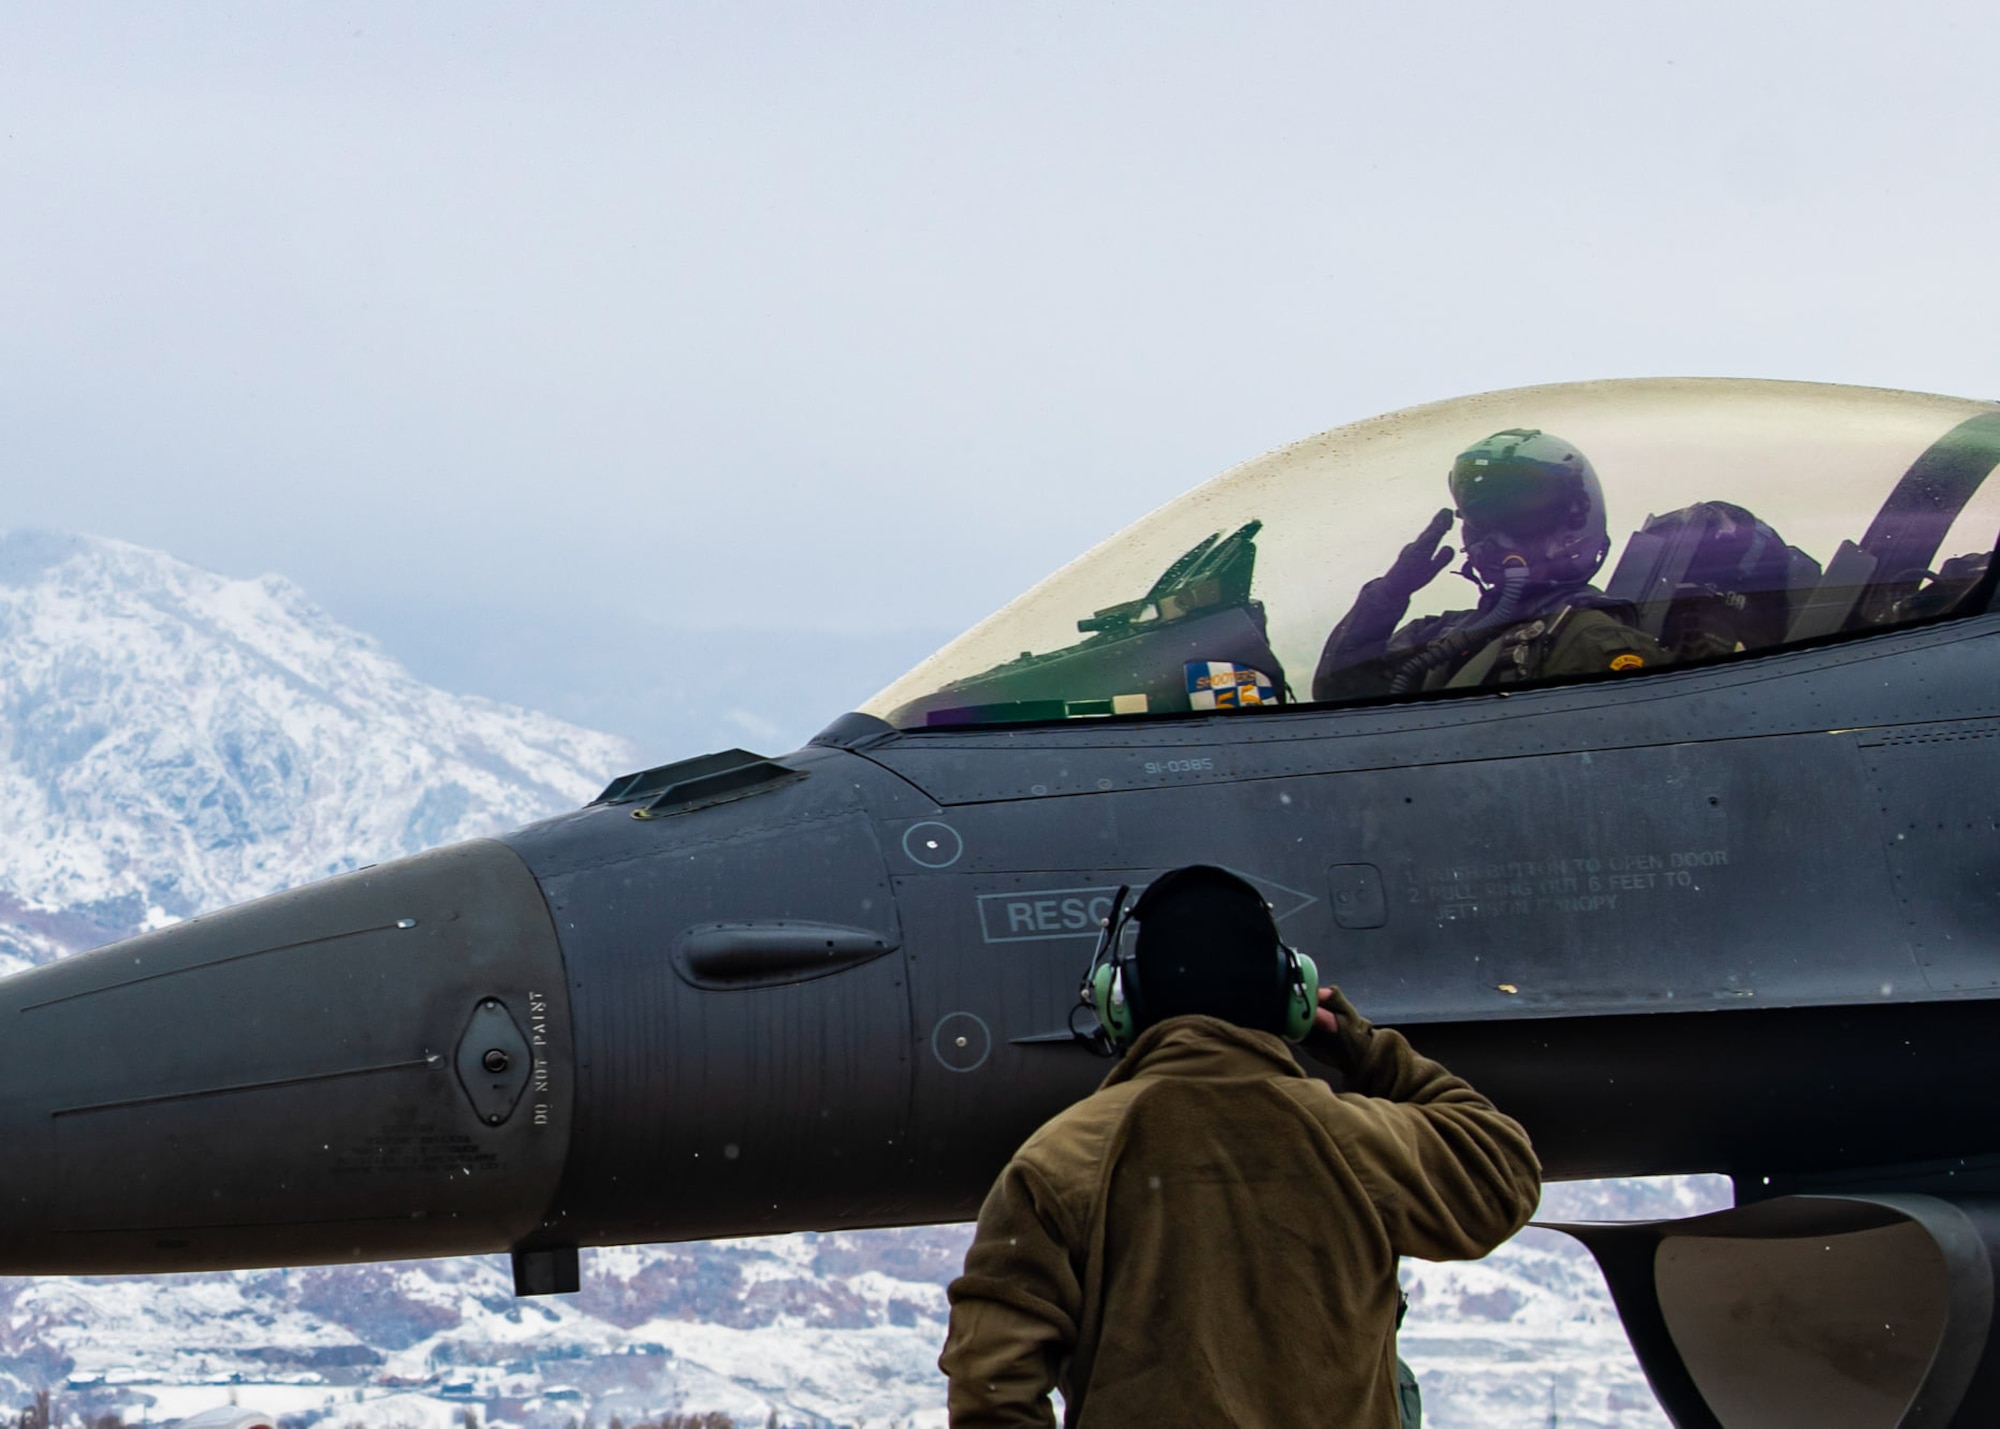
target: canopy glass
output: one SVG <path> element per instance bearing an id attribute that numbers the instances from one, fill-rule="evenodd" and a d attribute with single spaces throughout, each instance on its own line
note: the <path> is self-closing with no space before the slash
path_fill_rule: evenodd
<path id="1" fill-rule="evenodd" d="M 1395 413 L 1324 433 L 1249 462 L 1166 504 L 1064 567 L 883 690 L 863 708 L 902 728 L 1268 707 L 1318 698 L 1326 702 L 1592 675 L 1625 679 L 1699 660 L 1740 658 L 1831 635 L 1865 632 L 1961 612 L 1979 590 L 2000 524 L 2000 483 L 1984 481 L 2000 457 L 2000 406 L 1904 392 L 1763 381 L 1659 379 L 1550 386 L 1474 396 Z M 1468 557 L 1462 518 L 1440 536 L 1457 553 L 1433 579 L 1424 560 L 1404 610 L 1377 585 L 1357 615 L 1400 631 L 1386 650 L 1328 636 L 1444 506 L 1507 526 L 1506 497 L 1479 496 L 1459 457 L 1527 442 L 1538 452 L 1575 451 L 1596 471 L 1602 498 L 1517 500 L 1514 525 L 1601 521 L 1603 534 L 1553 587 L 1540 567 L 1517 612 L 1491 559 L 1482 573 Z M 1589 649 L 1607 657 L 1548 654 L 1564 626 L 1601 626 Z"/>

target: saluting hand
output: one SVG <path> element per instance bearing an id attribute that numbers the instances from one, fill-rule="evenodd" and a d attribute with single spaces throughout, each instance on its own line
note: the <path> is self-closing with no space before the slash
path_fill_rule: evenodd
<path id="1" fill-rule="evenodd" d="M 1404 547 L 1382 579 L 1383 584 L 1405 600 L 1431 582 L 1453 559 L 1455 552 L 1451 546 L 1439 547 L 1439 543 L 1449 530 L 1454 519 L 1454 511 L 1449 507 L 1440 510 L 1416 539 Z"/>
<path id="2" fill-rule="evenodd" d="M 1329 1006 L 1334 996 L 1334 988 L 1322 987 L 1316 991 L 1320 1006 L 1315 1010 L 1314 1019 L 1315 1029 L 1329 1034 L 1338 1034 L 1339 1022 L 1337 1015 Z"/>

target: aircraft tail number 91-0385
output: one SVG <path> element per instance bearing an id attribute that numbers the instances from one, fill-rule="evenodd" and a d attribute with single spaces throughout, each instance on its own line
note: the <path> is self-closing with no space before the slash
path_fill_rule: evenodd
<path id="1" fill-rule="evenodd" d="M 1726 1171 L 1738 1205 L 1690 1222 L 1584 1228 L 1660 1399 L 1680 1425 L 2000 1423 L 2000 1353 L 1992 1349 L 2000 1139 L 1984 1103 L 2000 1069 L 2000 629 L 1992 554 L 2000 527 L 2000 406 L 1957 398 L 1765 381 L 1646 380 L 1531 388 L 1434 404 L 1323 433 L 1229 471 L 1108 538 L 789 755 L 727 751 L 620 777 L 586 808 L 509 834 L 353 873 L 111 946 L 0 982 L 16 1074 L 0 1085 L 0 1272 L 138 1272 L 511 1250 L 524 1293 L 574 1288 L 579 1246 L 966 1218 L 1018 1140 L 1101 1077 L 1071 1026 L 1077 981 L 1112 891 L 1195 861 L 1233 867 L 1263 889 L 1286 933 L 1375 1020 L 1395 1024 L 1525 1122 L 1552 1178 Z"/>

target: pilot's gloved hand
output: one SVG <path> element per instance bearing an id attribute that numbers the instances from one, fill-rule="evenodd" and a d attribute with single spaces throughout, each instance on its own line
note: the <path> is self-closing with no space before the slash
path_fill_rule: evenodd
<path id="1" fill-rule="evenodd" d="M 1317 1060 L 1344 1071 L 1359 1066 L 1365 1056 L 1374 1031 L 1372 1024 L 1357 1011 L 1337 986 L 1318 988 L 1318 1006 L 1313 1027 L 1300 1046 Z"/>
<path id="2" fill-rule="evenodd" d="M 1456 553 L 1451 546 L 1439 547 L 1439 543 L 1449 530 L 1456 515 L 1450 507 L 1440 510 L 1419 536 L 1403 548 L 1395 561 L 1379 581 L 1383 595 L 1393 595 L 1405 603 L 1446 568 Z"/>
<path id="3" fill-rule="evenodd" d="M 1453 547 L 1438 545 L 1452 524 L 1455 512 L 1447 508 L 1440 510 L 1417 538 L 1404 547 L 1385 574 L 1363 585 L 1352 610 L 1344 621 L 1343 644 L 1385 645 L 1390 633 L 1400 624 L 1413 595 L 1431 582 L 1454 559 Z"/>
<path id="4" fill-rule="evenodd" d="M 1404 548 L 1385 574 L 1363 584 L 1353 605 L 1328 635 L 1313 682 L 1313 699 L 1320 700 L 1346 697 L 1336 681 L 1340 672 L 1381 659 L 1408 609 L 1411 597 L 1443 571 L 1456 554 L 1450 546 L 1438 547 L 1455 518 L 1452 508 L 1441 509 L 1418 537 Z"/>

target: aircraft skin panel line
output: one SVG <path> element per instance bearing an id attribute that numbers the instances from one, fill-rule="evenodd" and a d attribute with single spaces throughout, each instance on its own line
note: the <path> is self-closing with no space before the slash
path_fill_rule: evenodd
<path id="1" fill-rule="evenodd" d="M 439 1070 L 441 1058 L 429 1056 L 367 1066 L 346 1068 L 285 1078 L 185 1090 L 86 1105 L 55 1108 L 48 1113 L 52 1118 L 82 1115 L 164 1103 L 255 1092 L 351 1078 L 414 1070 Z"/>
<path id="2" fill-rule="evenodd" d="M 27 1013 L 88 997 L 98 996 L 161 979 L 197 973 L 241 960 L 324 946 L 345 939 L 408 929 L 415 926 L 414 919 L 399 919 L 392 923 L 347 930 L 268 947 L 261 947 L 210 958 L 206 960 L 113 981 L 22 1006 L 18 1011 Z"/>

